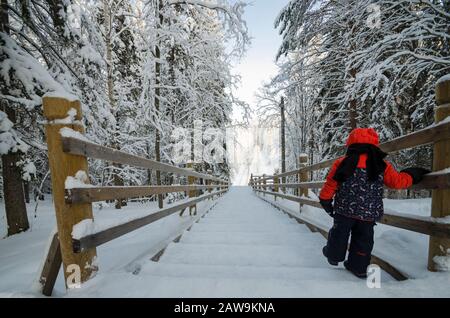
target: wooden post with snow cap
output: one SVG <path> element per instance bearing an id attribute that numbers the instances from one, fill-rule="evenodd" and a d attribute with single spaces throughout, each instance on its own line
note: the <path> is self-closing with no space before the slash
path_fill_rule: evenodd
<path id="1" fill-rule="evenodd" d="M 450 258 L 450 238 L 437 237 L 430 235 L 429 246 L 428 269 L 431 271 L 444 271 L 449 270 L 448 266 L 443 263 Z M 436 86 L 436 102 L 437 106 L 435 109 L 435 124 L 450 118 L 450 74 L 439 80 Z M 432 191 L 432 199 L 431 216 L 437 218 L 442 218 L 450 216 L 450 189 L 437 189 Z M 450 139 L 444 139 L 435 142 L 433 146 L 433 171 L 439 171 L 450 167 Z"/>
<path id="2" fill-rule="evenodd" d="M 83 156 L 68 154 L 63 151 L 63 146 L 60 132 L 62 128 L 70 129 L 79 133 L 84 134 L 84 128 L 79 122 L 82 118 L 82 114 L 80 102 L 76 100 L 72 101 L 63 98 L 55 97 L 43 97 L 43 110 L 47 123 L 45 126 L 45 130 L 48 148 L 48 154 L 52 185 L 53 198 L 57 223 L 57 228 L 64 271 L 66 287 L 69 288 L 75 287 L 91 278 L 98 268 L 94 263 L 96 256 L 96 249 L 94 248 L 78 253 L 73 253 L 72 236 L 73 226 L 85 219 L 93 219 L 92 205 L 90 203 L 76 204 L 67 203 L 65 199 L 65 184 L 67 177 L 83 174 L 87 178 L 83 181 L 88 182 L 88 165 L 87 158 Z"/>

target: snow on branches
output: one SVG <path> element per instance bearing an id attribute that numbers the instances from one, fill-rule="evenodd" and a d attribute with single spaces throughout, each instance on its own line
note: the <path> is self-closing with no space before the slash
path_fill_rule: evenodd
<path id="1" fill-rule="evenodd" d="M 48 92 L 52 94 L 70 99 L 77 99 L 72 94 L 68 94 L 64 88 L 52 77 L 42 64 L 17 44 L 14 40 L 4 33 L 0 33 L 0 84 L 4 93 L 0 93 L 0 97 L 5 99 L 13 103 L 17 103 L 23 105 L 29 110 L 42 103 L 41 97 Z"/>
<path id="2" fill-rule="evenodd" d="M 354 126 L 372 126 L 378 130 L 383 141 L 427 126 L 433 121 L 434 89 L 437 80 L 450 71 L 449 31 L 450 18 L 448 3 L 423 0 L 333 0 L 293 0 L 280 12 L 275 24 L 283 38 L 278 54 L 280 69 L 279 73 L 266 88 L 272 94 L 285 94 L 287 98 L 287 112 L 309 114 L 315 119 L 306 121 L 298 131 L 309 131 L 301 147 L 318 154 L 318 158 L 332 157 L 340 153 L 347 134 Z M 400 153 L 397 158 L 400 163 L 407 160 L 426 166 L 430 164 L 430 153 L 425 148 Z"/>

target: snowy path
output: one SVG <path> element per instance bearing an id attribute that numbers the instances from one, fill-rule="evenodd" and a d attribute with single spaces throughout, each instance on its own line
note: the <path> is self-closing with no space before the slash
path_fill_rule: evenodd
<path id="1" fill-rule="evenodd" d="M 101 246 L 97 250 L 100 269 L 98 275 L 78 289 L 66 292 L 62 270 L 59 275 L 53 297 L 450 297 L 450 275 L 446 273 L 432 273 L 427 271 L 428 236 L 380 224 L 376 227 L 375 252 L 414 278 L 399 283 L 383 272 L 381 289 L 368 289 L 364 280 L 358 280 L 341 267 L 331 267 L 320 253 L 325 240 L 318 234 L 310 231 L 256 196 L 249 187 L 232 187 L 229 192 L 216 201 L 217 205 L 189 231 L 185 232 L 180 242 L 170 244 L 159 262 L 151 262 L 150 257 L 159 250 L 160 242 L 164 242 L 190 220 L 188 213 L 182 218 L 175 214 Z M 0 297 L 42 297 L 32 286 L 45 252 L 45 245 L 55 224 L 53 204 L 51 200 L 40 203 L 35 218 L 33 214 L 34 204 L 28 206 L 32 230 L 0 240 Z M 130 202 L 126 209 L 116 210 L 113 205 L 102 209 L 94 207 L 96 222 L 115 222 L 133 215 L 148 215 L 149 210 L 157 210 L 157 206 L 146 203 Z M 385 200 L 386 207 L 397 211 L 425 216 L 429 215 L 431 200 L 427 199 L 412 200 Z M 302 216 L 326 227 L 331 227 L 331 219 L 319 209 L 304 206 Z M 298 210 L 298 203 L 277 199 L 278 203 L 292 210 Z M 206 211 L 213 203 L 209 201 L 198 205 L 199 213 Z M 0 217 L 0 226 L 4 226 L 5 218 Z"/>
<path id="2" fill-rule="evenodd" d="M 353 297 L 388 296 L 390 294 L 367 288 L 365 281 L 355 278 L 341 267 L 331 267 L 320 253 L 325 241 L 320 234 L 310 232 L 306 226 L 297 223 L 255 196 L 249 187 L 232 187 L 229 191 L 208 214 L 184 234 L 180 242 L 170 244 L 158 262 L 146 261 L 137 275 L 120 271 L 100 273 L 80 290 L 71 291 L 68 296 L 97 297 Z M 383 275 L 383 281 L 393 280 Z"/>

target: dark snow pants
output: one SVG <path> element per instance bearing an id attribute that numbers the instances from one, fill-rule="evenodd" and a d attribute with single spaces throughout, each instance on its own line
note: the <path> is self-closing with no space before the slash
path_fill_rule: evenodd
<path id="1" fill-rule="evenodd" d="M 348 258 L 348 265 L 355 273 L 365 273 L 370 262 L 374 241 L 373 239 L 375 222 L 362 221 L 344 216 L 339 214 L 335 214 L 333 226 L 329 232 L 327 246 L 327 253 L 329 259 L 337 262 L 341 262 L 345 260 L 348 244 L 349 237 L 351 233 L 351 239 Z"/>

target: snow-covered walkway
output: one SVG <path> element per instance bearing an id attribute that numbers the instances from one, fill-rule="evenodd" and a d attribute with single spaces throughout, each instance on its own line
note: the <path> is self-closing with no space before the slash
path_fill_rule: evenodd
<path id="1" fill-rule="evenodd" d="M 79 289 L 65 291 L 64 277 L 61 269 L 53 297 L 269 297 L 450 297 L 450 276 L 448 272 L 436 273 L 428 272 L 426 268 L 428 240 L 426 236 L 380 224 L 376 227 L 375 248 L 377 253 L 413 278 L 403 282 L 395 281 L 383 271 L 381 289 L 368 289 L 365 280 L 356 279 L 342 267 L 331 267 L 320 253 L 326 239 L 316 233 L 312 233 L 303 225 L 299 224 L 256 196 L 249 187 L 231 187 L 230 191 L 216 201 L 217 205 L 187 232 L 183 234 L 180 242 L 170 244 L 158 263 L 149 259 L 159 250 L 161 245 L 192 220 L 187 213 L 181 218 L 175 214 L 140 229 L 97 248 L 99 268 L 98 274 Z M 32 216 L 34 204 L 28 206 L 32 230 L 0 240 L 0 297 L 43 297 L 32 285 L 39 272 L 39 264 L 45 254 L 45 245 L 55 224 L 53 203 L 50 200 L 40 203 L 36 217 Z M 148 203 L 130 202 L 126 209 L 115 211 L 114 206 L 101 208 L 94 207 L 95 221 L 103 224 L 117 223 L 134 215 L 148 215 L 149 210 L 157 211 L 157 206 Z M 403 212 L 413 211 L 421 215 L 429 215 L 430 199 L 414 200 L 385 200 L 386 207 Z M 303 207 L 302 216 L 330 228 L 332 220 L 322 210 L 311 207 Z M 277 199 L 278 203 L 292 210 L 298 211 L 298 203 Z M 213 205 L 212 200 L 198 204 L 199 214 L 204 213 Z"/>
<path id="2" fill-rule="evenodd" d="M 99 297 L 339 297 L 390 296 L 377 290 L 369 289 L 364 280 L 357 279 L 341 267 L 331 267 L 320 253 L 325 241 L 320 234 L 310 232 L 306 226 L 299 224 L 257 197 L 249 187 L 232 187 L 229 191 L 209 213 L 184 234 L 180 242 L 170 244 L 158 263 L 149 260 L 135 273 L 114 272 L 102 273 L 78 290 L 71 291 L 68 296 Z M 383 281 L 393 281 L 390 277 L 383 273 Z"/>

